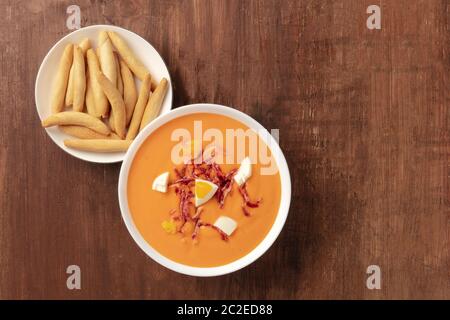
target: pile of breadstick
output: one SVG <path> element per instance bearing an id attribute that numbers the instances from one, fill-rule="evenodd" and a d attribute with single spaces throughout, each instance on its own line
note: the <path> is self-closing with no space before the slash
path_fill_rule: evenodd
<path id="1" fill-rule="evenodd" d="M 86 151 L 101 152 L 117 152 L 126 151 L 138 132 L 159 114 L 166 93 L 168 89 L 168 81 L 164 77 L 157 85 L 152 78 L 148 70 L 133 53 L 122 38 L 117 33 L 103 31 L 99 33 L 98 46 L 95 51 L 91 46 L 90 40 L 86 38 L 79 44 L 67 44 L 60 61 L 52 93 L 51 103 L 52 115 L 41 122 L 43 127 L 58 126 L 63 132 L 76 138 L 65 140 L 64 144 L 68 147 Z M 141 80 L 141 85 L 138 93 L 135 83 L 134 75 Z"/>

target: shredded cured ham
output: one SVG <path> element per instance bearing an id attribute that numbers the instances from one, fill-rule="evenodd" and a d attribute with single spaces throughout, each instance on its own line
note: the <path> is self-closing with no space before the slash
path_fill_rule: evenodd
<path id="1" fill-rule="evenodd" d="M 243 198 L 245 205 L 251 208 L 255 208 L 259 207 L 259 202 L 260 204 L 261 199 L 254 201 L 250 200 L 247 189 L 246 188 L 246 184 L 243 184 L 240 188 L 239 186 L 239 190 Z"/>
<path id="2" fill-rule="evenodd" d="M 203 207 L 201 206 L 197 208 L 195 213 L 193 217 L 192 216 L 192 220 L 196 220 L 195 221 L 199 220 L 200 217 L 202 212 L 203 212 Z"/>
<path id="3" fill-rule="evenodd" d="M 218 164 L 214 162 L 212 162 L 211 165 L 215 172 L 217 177 L 219 180 L 223 180 L 225 177 L 225 176 L 222 170 Z"/>
<path id="4" fill-rule="evenodd" d="M 248 217 L 251 216 L 251 213 L 250 213 L 245 205 L 242 205 L 242 208 L 244 215 Z"/>
<path id="5" fill-rule="evenodd" d="M 181 178 L 177 180 L 171 184 L 170 185 L 170 186 L 174 186 L 180 184 L 188 184 L 195 181 L 195 179 L 193 178 Z"/>
<path id="6" fill-rule="evenodd" d="M 219 172 L 218 176 L 219 182 L 217 183 L 218 185 L 218 189 L 216 193 L 216 198 L 219 204 L 219 207 L 222 208 L 224 207 L 225 200 L 228 195 L 232 190 L 233 185 L 234 181 L 233 177 L 237 170 L 235 169 L 231 170 L 228 174 L 224 175 L 220 169 L 221 168 L 217 166 L 216 172 Z"/>
<path id="7" fill-rule="evenodd" d="M 250 200 L 247 189 L 246 188 L 246 184 L 244 183 L 243 185 L 239 187 L 239 191 L 242 196 L 243 200 L 242 209 L 245 216 L 249 216 L 251 215 L 247 208 L 247 207 L 252 208 L 258 208 L 261 201 L 261 199 L 254 201 Z"/>
<path id="8" fill-rule="evenodd" d="M 199 207 L 193 210 L 194 206 L 192 201 L 194 194 L 191 189 L 194 185 L 196 179 L 203 179 L 211 182 L 218 186 L 215 196 L 216 201 L 221 209 L 223 208 L 227 197 L 232 193 L 234 182 L 234 176 L 237 172 L 237 168 L 233 169 L 228 172 L 224 172 L 220 166 L 209 157 L 208 161 L 196 161 L 192 160 L 184 164 L 179 168 L 174 168 L 176 180 L 169 184 L 175 191 L 179 199 L 179 204 L 178 209 L 172 209 L 169 213 L 171 217 L 174 221 L 179 221 L 176 232 L 183 233 L 183 228 L 187 222 L 191 222 L 195 225 L 191 236 L 194 241 L 197 238 L 201 228 L 204 227 L 210 228 L 218 232 L 223 241 L 228 241 L 229 237 L 219 228 L 210 223 L 205 222 L 201 219 L 201 215 L 204 209 L 203 207 Z M 247 208 L 255 208 L 259 207 L 261 199 L 254 201 L 250 199 L 248 192 L 246 188 L 246 183 L 238 188 L 243 200 L 242 209 L 245 216 L 252 216 Z"/>
<path id="9" fill-rule="evenodd" d="M 182 222 L 178 229 L 179 231 L 183 228 L 186 223 L 186 222 L 190 220 L 189 208 L 192 203 L 190 200 L 193 196 L 192 192 L 191 192 L 184 190 L 180 190 L 179 194 L 180 198 L 179 209 L 180 214 L 180 218 Z"/>
<path id="10" fill-rule="evenodd" d="M 211 181 L 211 171 L 213 171 L 212 165 L 208 165 L 203 163 L 199 164 L 192 162 L 184 164 L 181 169 L 175 168 L 174 170 L 177 180 L 170 184 L 170 187 L 175 187 L 175 192 L 179 198 L 179 206 L 178 211 L 173 209 L 169 212 L 173 220 L 181 221 L 177 229 L 178 233 L 183 233 L 183 228 L 187 222 L 193 222 L 195 226 L 192 235 L 192 239 L 196 238 L 201 226 L 209 227 L 217 231 L 223 240 L 228 240 L 228 236 L 221 231 L 221 230 L 214 226 L 201 220 L 201 214 L 203 210 L 203 207 L 198 207 L 195 212 L 191 216 L 191 207 L 193 207 L 193 202 L 191 201 L 194 196 L 193 192 L 190 190 L 197 177 Z"/>

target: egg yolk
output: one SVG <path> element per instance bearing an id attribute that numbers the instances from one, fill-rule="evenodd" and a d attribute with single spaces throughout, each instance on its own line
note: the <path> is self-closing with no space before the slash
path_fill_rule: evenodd
<path id="1" fill-rule="evenodd" d="M 203 198 L 212 190 L 212 186 L 205 182 L 199 181 L 198 180 L 195 184 L 195 195 L 199 198 Z"/>

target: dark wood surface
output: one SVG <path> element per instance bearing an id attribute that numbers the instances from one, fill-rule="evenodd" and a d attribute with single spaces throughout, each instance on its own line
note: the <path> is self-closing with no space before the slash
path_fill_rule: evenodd
<path id="1" fill-rule="evenodd" d="M 450 37 L 449 26 L 450 2 L 445 0 L 411 0 L 381 1 L 356 0 L 318 1 L 192 1 L 2 1 L 0 25 L 0 108 L 2 119 L 0 134 L 0 298 L 165 298 L 299 298 L 364 298 L 450 298 L 449 267 L 449 157 L 450 153 L 449 100 Z M 169 68 L 174 87 L 174 107 L 197 102 L 212 102 L 232 106 L 249 114 L 268 128 L 280 128 L 280 143 L 289 163 L 293 185 L 292 205 L 285 228 L 272 248 L 253 265 L 230 275 L 207 279 L 184 276 L 165 269 L 146 256 L 133 241 L 121 220 L 116 193 L 119 165 L 97 165 L 75 159 L 58 148 L 40 126 L 34 102 L 34 83 L 40 63 L 53 44 L 69 32 L 66 26 L 66 7 L 74 2 L 81 7 L 82 26 L 107 23 L 124 27 L 144 37 L 161 53 Z M 82 273 L 82 289 L 70 291 L 66 288 L 66 267 L 71 264 L 80 265 Z M 380 265 L 382 273 L 382 290 L 367 290 L 366 285 L 366 267 L 373 264 Z M 366 29 L 366 7 L 378 3 L 382 10 L 382 30 Z"/>

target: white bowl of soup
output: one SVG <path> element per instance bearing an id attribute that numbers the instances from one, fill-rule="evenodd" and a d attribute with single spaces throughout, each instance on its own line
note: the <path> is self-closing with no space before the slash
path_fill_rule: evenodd
<path id="1" fill-rule="evenodd" d="M 157 118 L 141 131 L 128 150 L 121 168 L 118 187 L 119 204 L 125 225 L 138 246 L 153 260 L 174 271 L 184 274 L 201 277 L 222 275 L 236 271 L 252 263 L 267 251 L 281 232 L 288 214 L 291 196 L 291 180 L 286 160 L 276 140 L 263 126 L 246 114 L 230 107 L 212 104 L 194 104 L 175 109 Z"/>

